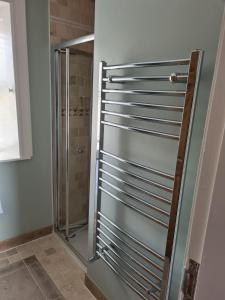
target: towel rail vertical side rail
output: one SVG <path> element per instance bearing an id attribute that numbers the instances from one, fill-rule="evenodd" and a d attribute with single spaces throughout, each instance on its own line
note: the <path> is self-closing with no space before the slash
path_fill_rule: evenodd
<path id="1" fill-rule="evenodd" d="M 94 219 L 94 230 L 93 237 L 94 235 L 93 244 L 93 250 L 95 254 L 94 255 L 90 260 L 92 260 L 96 258 L 97 254 L 96 248 L 97 240 L 97 228 L 98 224 L 97 220 L 99 216 L 98 215 L 98 211 L 100 210 L 101 204 L 101 195 L 99 189 L 100 166 L 101 162 L 100 161 L 102 154 L 101 155 L 101 150 L 103 149 L 104 127 L 101 122 L 103 117 L 101 113 L 102 110 L 105 105 L 103 104 L 101 100 L 105 98 L 105 94 L 102 90 L 106 87 L 106 83 L 102 81 L 102 78 L 106 76 L 106 72 L 104 69 L 105 65 L 106 67 L 106 62 L 102 61 L 101 61 L 99 65 L 99 73 L 98 94 L 98 103 L 97 124 L 97 135 L 96 156 L 96 165 L 95 169 L 96 175 L 95 180 L 96 178 L 95 189 L 95 198 Z"/>
<path id="2" fill-rule="evenodd" d="M 176 225 L 177 221 L 177 217 L 180 194 L 182 188 L 182 184 L 184 179 L 185 163 L 185 159 L 188 151 L 189 138 L 192 120 L 192 113 L 194 109 L 193 103 L 195 98 L 197 87 L 196 83 L 197 83 L 199 78 L 202 59 L 202 55 L 203 55 L 201 50 L 194 50 L 191 54 L 188 76 L 184 106 L 183 117 L 180 135 L 176 165 L 175 176 L 172 199 L 168 230 L 166 246 L 165 255 L 165 260 L 163 278 L 162 285 L 161 300 L 165 299 L 166 294 L 167 290 L 168 280 L 172 256 Z"/>

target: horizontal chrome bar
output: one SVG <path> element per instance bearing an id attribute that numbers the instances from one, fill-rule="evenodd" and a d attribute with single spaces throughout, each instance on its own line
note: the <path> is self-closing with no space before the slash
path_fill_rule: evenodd
<path id="1" fill-rule="evenodd" d="M 128 262 L 121 257 L 119 255 L 114 249 L 103 240 L 99 237 L 98 237 L 100 241 L 104 244 L 104 246 L 110 250 L 122 263 L 123 264 L 129 268 L 133 271 L 145 281 L 153 287 L 159 291 L 161 291 L 161 288 L 151 280 L 144 275 L 139 271 L 136 269 Z M 97 243 L 97 246 L 101 249 L 101 253 L 102 251 L 107 252 L 105 248 L 105 251 L 104 248 L 101 244 Z"/>
<path id="2" fill-rule="evenodd" d="M 107 125 L 113 127 L 123 129 L 140 133 L 147 134 L 148 134 L 161 137 L 166 138 L 177 140 L 179 140 L 179 136 L 167 133 L 160 132 L 151 130 L 145 129 L 140 128 L 131 126 L 127 126 L 114 123 L 111 122 L 101 121 L 101 124 Z"/>
<path id="3" fill-rule="evenodd" d="M 100 186 L 99 185 L 99 189 L 110 196 L 117 201 L 128 207 L 134 211 L 140 214 L 161 226 L 165 228 L 168 228 L 168 224 L 144 212 L 138 208 L 133 205 L 130 204 L 121 199 L 105 189 Z"/>
<path id="4" fill-rule="evenodd" d="M 150 290 L 146 285 L 142 283 L 138 280 L 132 275 L 127 271 L 126 270 L 125 268 L 121 268 L 121 267 L 117 261 L 106 251 L 105 252 L 104 250 L 103 255 L 108 257 L 113 263 L 114 264 L 120 269 L 122 273 L 126 274 L 126 276 L 135 282 L 138 286 L 144 290 L 146 295 L 151 295 Z M 160 289 L 159 290 L 160 292 Z"/>
<path id="5" fill-rule="evenodd" d="M 187 65 L 190 63 L 190 59 L 186 58 L 188 59 L 171 60 L 159 61 L 146 62 L 130 63 L 126 64 L 110 65 L 104 66 L 103 69 L 106 70 L 122 69 L 131 68 L 136 68 L 151 67 L 168 66 L 183 65 Z"/>
<path id="6" fill-rule="evenodd" d="M 150 90 L 137 90 L 113 89 L 102 89 L 102 92 L 105 93 L 113 93 L 126 94 L 143 95 L 152 95 L 167 96 L 171 96 L 182 97 L 186 95 L 186 92 L 184 91 L 172 91 L 166 90 L 162 91 Z"/>
<path id="7" fill-rule="evenodd" d="M 102 234 L 110 243 L 112 249 L 112 245 L 118 249 L 121 253 L 130 259 L 130 260 L 141 268 L 160 283 L 161 283 L 162 279 L 156 274 L 150 270 L 151 269 L 145 266 L 145 265 L 141 263 L 135 258 L 130 254 L 122 249 L 115 241 L 110 238 L 105 234 Z M 98 239 L 106 245 L 108 246 L 106 242 L 98 235 L 97 234 L 97 239 Z"/>
<path id="8" fill-rule="evenodd" d="M 113 175 L 110 173 L 102 169 L 100 169 L 98 170 L 105 174 L 114 179 L 117 181 L 121 182 L 121 183 L 125 184 L 130 187 L 146 194 L 149 196 L 154 198 L 167 204 L 171 205 L 171 201 L 166 198 L 163 197 L 148 191 L 140 187 L 126 181 Z"/>
<path id="9" fill-rule="evenodd" d="M 182 122 L 180 121 L 164 119 L 149 117 L 137 115 L 133 115 L 127 114 L 119 113 L 108 111 L 102 110 L 101 113 L 105 115 L 109 115 L 114 116 L 131 119 L 143 121 L 149 121 L 149 122 L 165 124 L 170 125 L 181 126 Z"/>
<path id="10" fill-rule="evenodd" d="M 155 76 L 134 76 L 130 77 L 124 76 L 110 76 L 103 78 L 103 82 L 114 83 L 135 82 L 146 81 L 167 81 L 175 83 L 183 83 L 187 82 L 188 74 L 173 73 L 169 75 Z"/>
<path id="11" fill-rule="evenodd" d="M 120 227 L 115 224 L 108 218 L 103 214 L 100 212 L 98 212 L 99 215 L 110 224 L 116 228 L 119 231 L 123 234 L 130 238 L 133 242 L 137 244 L 150 253 L 162 261 L 166 260 L 165 259 L 164 257 L 152 249 L 148 246 L 147 246 L 138 240 L 130 234 L 126 232 L 127 231 L 121 229 Z"/>
<path id="12" fill-rule="evenodd" d="M 126 247 L 132 251 L 137 255 L 139 256 L 148 263 L 159 271 L 162 272 L 163 272 L 163 268 L 148 257 L 147 257 L 142 253 L 129 244 L 127 243 L 116 234 L 103 223 L 99 220 L 97 222 L 104 228 L 113 236 L 122 244 Z M 102 229 L 98 227 L 97 230 L 100 233 L 106 238 L 109 240 L 111 239 L 107 236 L 107 235 Z"/>
<path id="13" fill-rule="evenodd" d="M 121 173 L 128 175 L 136 179 L 141 180 L 151 185 L 166 191 L 171 193 L 173 192 L 173 188 L 171 188 L 162 184 L 156 182 L 152 180 L 147 179 L 139 175 L 137 175 L 129 171 L 127 171 L 114 165 L 110 163 L 105 161 L 106 160 L 101 159 L 100 162 L 120 172 Z"/>
<path id="14" fill-rule="evenodd" d="M 141 283 L 134 277 L 129 273 L 127 272 L 125 268 L 122 268 L 122 266 L 118 264 L 118 262 L 105 250 L 104 249 L 100 244 L 97 244 L 97 245 L 100 249 L 100 251 L 103 255 L 108 257 L 112 261 L 113 261 L 114 264 L 124 273 L 131 279 L 140 287 L 143 289 L 144 289 L 145 293 L 148 294 L 149 289 L 144 285 Z"/>
<path id="15" fill-rule="evenodd" d="M 117 187 L 101 177 L 100 176 L 99 180 L 104 183 L 121 193 L 131 198 L 136 201 L 137 201 L 153 210 L 154 210 L 168 217 L 170 216 L 170 214 L 162 209 L 158 208 L 158 207 L 151 204 L 145 201 L 140 198 L 129 193 Z"/>
<path id="16" fill-rule="evenodd" d="M 116 268 L 112 266 L 102 254 L 98 251 L 97 252 L 97 253 L 102 259 L 112 270 L 115 274 L 117 274 L 118 277 L 124 282 L 137 294 L 143 299 L 145 300 L 149 300 L 149 297 L 146 297 L 139 291 L 122 275 L 115 269 Z"/>
<path id="17" fill-rule="evenodd" d="M 55 51 L 67 48 L 68 47 L 72 47 L 76 45 L 82 44 L 88 42 L 94 41 L 95 36 L 93 35 L 95 34 L 91 34 L 84 36 L 67 41 L 57 45 L 54 47 Z"/>
<path id="18" fill-rule="evenodd" d="M 115 105 L 119 105 L 133 107 L 147 108 L 152 109 L 164 110 L 179 111 L 183 111 L 183 106 L 168 105 L 158 104 L 154 104 L 138 102 L 126 102 L 120 101 L 106 100 L 102 100 L 102 103 L 106 104 Z"/>
<path id="19" fill-rule="evenodd" d="M 157 175 L 164 177 L 171 180 L 174 180 L 174 176 L 170 174 L 164 172 L 151 168 L 145 166 L 141 164 L 130 161 L 112 154 L 106 151 L 102 150 L 100 150 L 101 153 L 105 155 L 115 159 L 121 162 L 131 165 L 132 167 L 136 167 Z"/>

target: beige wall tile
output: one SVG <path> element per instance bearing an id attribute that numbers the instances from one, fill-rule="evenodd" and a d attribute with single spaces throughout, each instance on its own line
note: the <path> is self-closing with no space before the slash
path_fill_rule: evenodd
<path id="1" fill-rule="evenodd" d="M 94 24 L 94 1 L 90 0 L 50 0 L 50 13 L 51 21 L 50 25 L 51 37 L 51 43 L 55 44 L 55 39 L 63 41 L 79 37 L 87 34 L 93 32 Z"/>

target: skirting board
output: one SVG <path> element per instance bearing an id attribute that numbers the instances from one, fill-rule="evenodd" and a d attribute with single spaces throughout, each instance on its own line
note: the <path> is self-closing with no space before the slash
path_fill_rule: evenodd
<path id="1" fill-rule="evenodd" d="M 95 297 L 98 300 L 107 300 L 107 299 L 103 294 L 101 291 L 96 285 L 88 276 L 89 275 L 85 274 L 85 284 L 86 286 L 89 290 Z"/>
<path id="2" fill-rule="evenodd" d="M 0 252 L 2 252 L 14 247 L 18 246 L 25 243 L 41 237 L 49 234 L 53 232 L 53 226 L 50 226 L 43 228 L 27 233 L 21 235 L 7 240 L 1 241 L 0 242 Z"/>

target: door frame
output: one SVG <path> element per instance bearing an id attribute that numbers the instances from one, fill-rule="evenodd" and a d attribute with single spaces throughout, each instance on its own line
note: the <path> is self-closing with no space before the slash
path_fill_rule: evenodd
<path id="1" fill-rule="evenodd" d="M 225 252 L 225 243 L 218 234 L 218 225 L 225 227 L 225 220 L 223 212 L 221 202 L 218 197 L 225 194 L 224 184 L 221 179 L 221 174 L 225 174 L 225 166 L 224 162 L 225 156 L 225 69 L 225 10 L 224 12 L 219 40 L 213 80 L 211 90 L 207 115 L 201 151 L 197 177 L 191 215 L 189 226 L 189 231 L 188 240 L 186 248 L 185 261 L 185 266 L 188 266 L 189 259 L 193 259 L 200 264 L 200 267 L 197 282 L 196 291 L 194 299 L 207 299 L 202 297 L 206 294 L 206 290 L 213 287 L 208 283 L 212 270 L 206 268 L 206 264 L 218 265 L 214 262 L 218 256 L 212 255 L 212 244 L 216 242 L 219 248 Z M 183 294 L 180 288 L 179 299 L 183 299 Z M 218 223 L 219 214 L 221 217 Z"/>

